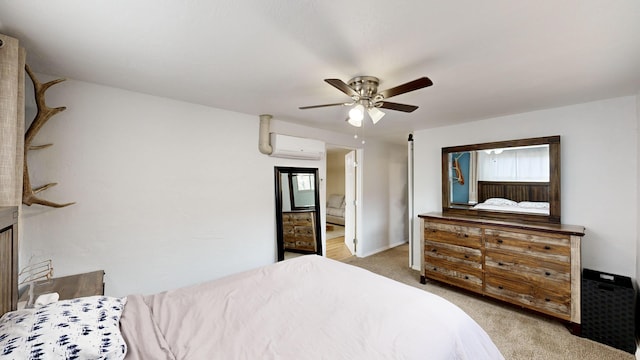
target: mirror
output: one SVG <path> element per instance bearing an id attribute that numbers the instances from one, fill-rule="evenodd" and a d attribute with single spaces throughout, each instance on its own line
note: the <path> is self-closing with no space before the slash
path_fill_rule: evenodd
<path id="1" fill-rule="evenodd" d="M 442 148 L 442 200 L 443 214 L 450 216 L 472 216 L 500 220 L 528 222 L 560 223 L 560 136 L 543 137 Z"/>
<path id="2" fill-rule="evenodd" d="M 318 168 L 275 167 L 276 224 L 277 236 L 278 262 L 292 256 L 296 256 L 300 254 L 315 254 L 322 255 L 322 249 L 320 219 Z"/>

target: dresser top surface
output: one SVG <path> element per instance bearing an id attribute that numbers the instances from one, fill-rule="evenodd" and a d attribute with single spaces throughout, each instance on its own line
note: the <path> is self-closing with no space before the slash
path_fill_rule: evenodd
<path id="1" fill-rule="evenodd" d="M 18 208 L 16 207 L 0 207 L 0 229 L 17 223 L 18 213 Z"/>
<path id="2" fill-rule="evenodd" d="M 57 292 L 60 300 L 97 295 L 102 295 L 104 292 L 103 282 L 104 270 L 99 270 L 91 272 L 49 279 L 50 280 L 42 280 L 34 282 L 34 296 L 50 293 Z M 28 299 L 28 289 L 20 296 L 20 301 L 24 301 Z"/>
<path id="3" fill-rule="evenodd" d="M 580 225 L 558 224 L 534 223 L 523 223 L 479 218 L 475 217 L 473 218 L 450 216 L 444 215 L 440 212 L 432 212 L 434 213 L 419 214 L 419 218 L 447 221 L 461 223 L 465 223 L 471 225 L 488 225 L 527 230 L 536 230 L 549 232 L 569 234 L 571 235 L 584 236 L 585 231 L 585 227 Z"/>

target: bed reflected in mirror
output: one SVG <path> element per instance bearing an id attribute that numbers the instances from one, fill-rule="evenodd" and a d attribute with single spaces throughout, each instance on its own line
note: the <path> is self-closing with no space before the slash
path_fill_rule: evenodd
<path id="1" fill-rule="evenodd" d="M 322 255 L 322 248 L 320 226 L 319 185 L 318 168 L 275 167 L 275 176 L 276 216 L 278 262 L 288 258 L 308 254 L 317 254 Z"/>

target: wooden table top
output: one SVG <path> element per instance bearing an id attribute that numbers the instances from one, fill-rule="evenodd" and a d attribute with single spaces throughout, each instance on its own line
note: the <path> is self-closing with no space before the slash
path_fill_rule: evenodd
<path id="1" fill-rule="evenodd" d="M 59 300 L 71 299 L 73 298 L 100 295 L 104 295 L 104 284 L 103 280 L 104 274 L 104 270 L 100 270 L 86 273 L 38 281 L 34 282 L 34 301 L 39 295 L 56 292 L 59 294 Z M 29 296 L 28 287 L 20 296 L 19 301 L 27 301 Z"/>

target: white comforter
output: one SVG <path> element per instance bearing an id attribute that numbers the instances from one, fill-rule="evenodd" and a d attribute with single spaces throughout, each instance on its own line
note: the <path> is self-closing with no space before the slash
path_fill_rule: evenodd
<path id="1" fill-rule="evenodd" d="M 480 210 L 500 211 L 504 212 L 517 213 L 525 213 L 536 214 L 549 215 L 549 208 L 539 207 L 530 207 L 515 205 L 501 205 L 487 204 L 481 203 L 474 206 L 473 209 Z M 547 202 L 543 204 L 548 204 Z"/>
<path id="2" fill-rule="evenodd" d="M 121 328 L 128 346 L 127 359 L 421 359 L 504 359 L 484 330 L 458 307 L 433 294 L 377 275 L 368 271 L 315 255 L 307 255 L 199 285 L 148 296 L 129 296 L 121 321 Z"/>

